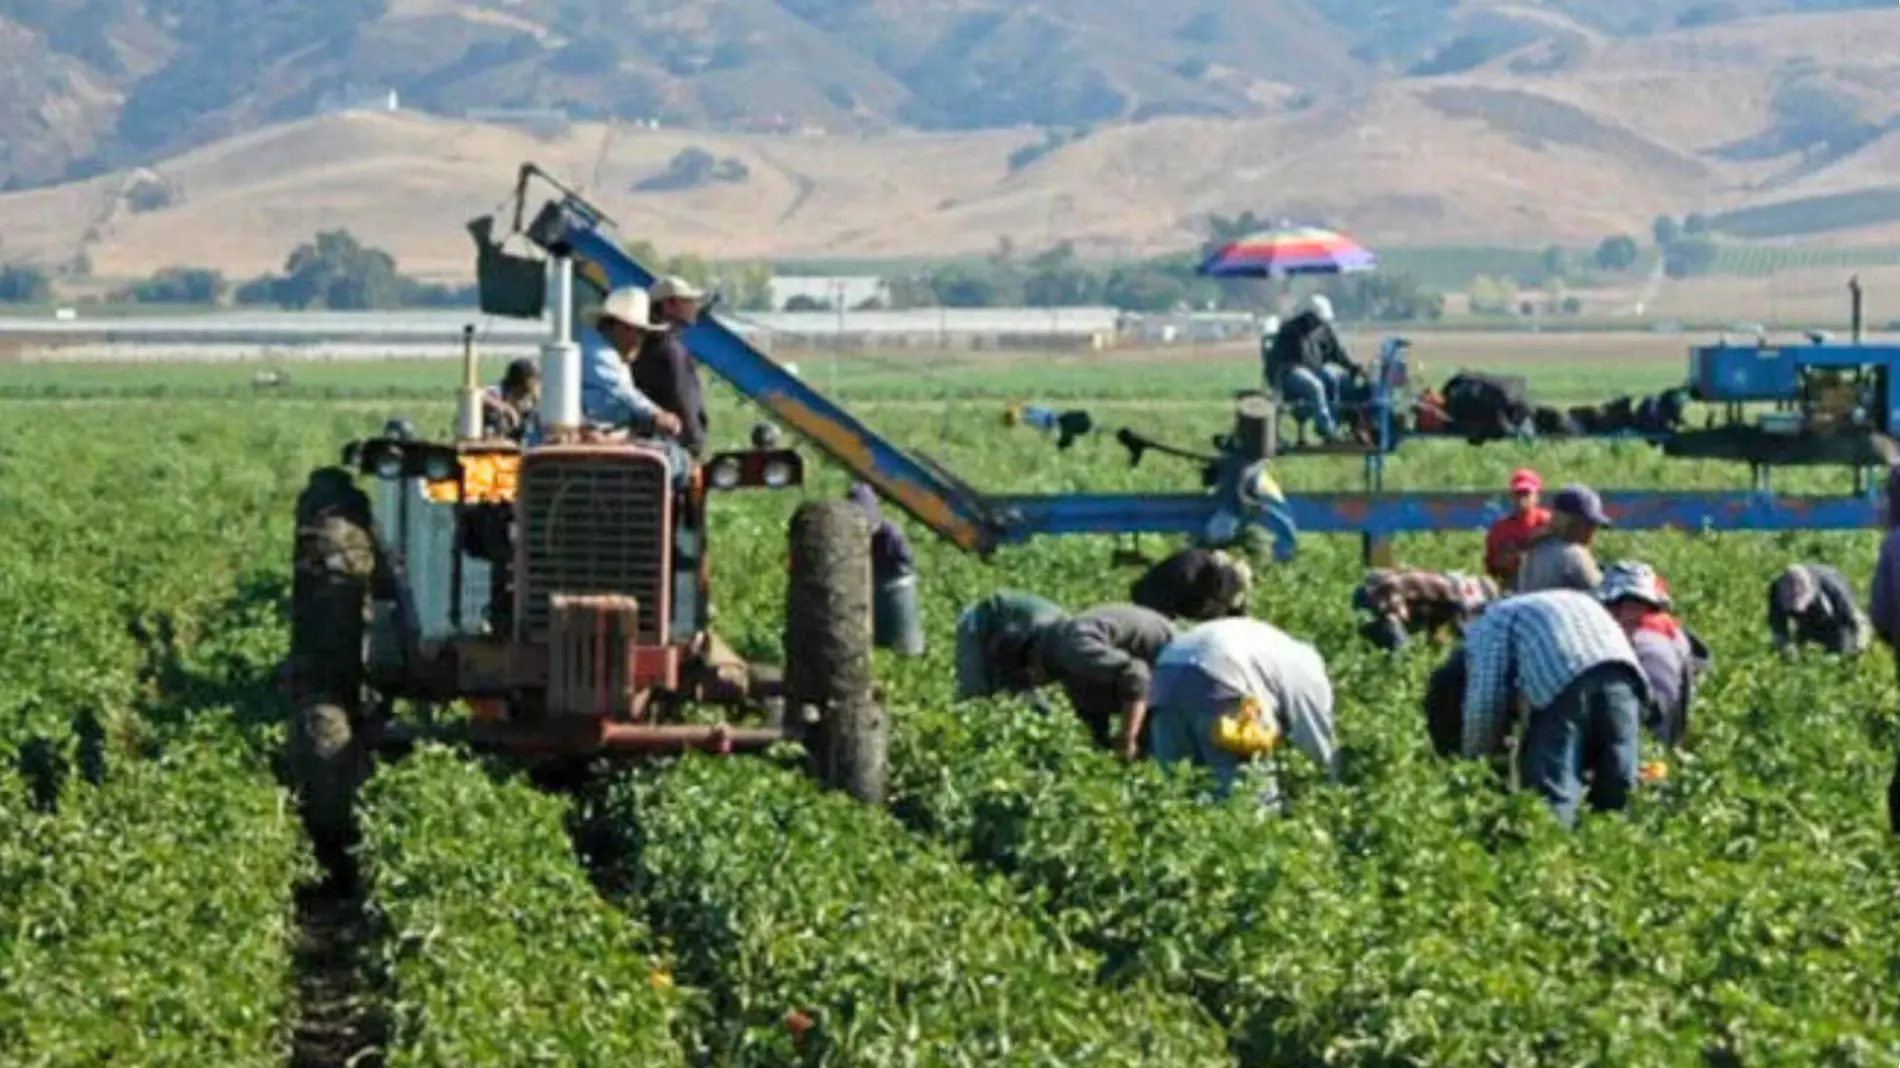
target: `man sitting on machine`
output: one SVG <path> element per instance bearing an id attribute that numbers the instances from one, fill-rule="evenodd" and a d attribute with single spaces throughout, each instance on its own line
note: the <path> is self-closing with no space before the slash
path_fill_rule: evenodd
<path id="1" fill-rule="evenodd" d="M 1329 299 L 1316 294 L 1307 301 L 1307 307 L 1281 324 L 1266 351 L 1264 373 L 1268 387 L 1291 403 L 1296 413 L 1310 418 L 1324 439 L 1335 441 L 1348 436 L 1341 429 L 1335 415 L 1346 381 L 1364 378 L 1364 369 L 1349 356 L 1332 328 L 1334 313 Z"/>
<path id="2" fill-rule="evenodd" d="M 631 430 L 637 436 L 655 439 L 652 443 L 667 455 L 678 485 L 684 485 L 693 468 L 692 456 L 680 441 L 685 424 L 679 416 L 664 409 L 634 385 L 629 364 L 638 357 L 647 335 L 665 328 L 653 319 L 649 293 L 639 287 L 627 287 L 610 292 L 593 318 L 598 341 L 586 345 L 582 376 L 582 405 L 587 423 Z"/>

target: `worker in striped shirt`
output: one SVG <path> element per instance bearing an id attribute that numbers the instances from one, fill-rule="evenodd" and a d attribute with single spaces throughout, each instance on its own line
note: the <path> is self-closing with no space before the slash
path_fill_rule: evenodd
<path id="1" fill-rule="evenodd" d="M 1558 589 L 1520 595 L 1497 602 L 1471 625 L 1461 648 L 1434 674 L 1427 698 L 1427 711 L 1435 746 L 1441 754 L 1483 759 L 1503 751 L 1513 720 L 1522 719 L 1517 751 L 1519 779 L 1543 796 L 1562 825 L 1574 825 L 1586 770 L 1590 773 L 1589 800 L 1595 811 L 1621 810 L 1638 779 L 1639 733 L 1649 686 L 1626 632 L 1595 597 L 1581 591 Z"/>

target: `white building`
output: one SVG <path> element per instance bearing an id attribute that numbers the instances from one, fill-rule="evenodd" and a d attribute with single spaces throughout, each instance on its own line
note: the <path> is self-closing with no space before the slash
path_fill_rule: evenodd
<path id="1" fill-rule="evenodd" d="M 875 276 L 775 276 L 769 281 L 772 310 L 783 311 L 795 297 L 802 297 L 834 309 L 842 306 L 846 311 L 864 306 L 868 302 L 874 301 L 880 305 L 887 305 L 890 297 L 889 287 L 882 278 Z"/>

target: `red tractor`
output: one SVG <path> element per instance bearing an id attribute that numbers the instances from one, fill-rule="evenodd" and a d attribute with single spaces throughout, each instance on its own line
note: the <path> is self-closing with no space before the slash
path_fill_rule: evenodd
<path id="1" fill-rule="evenodd" d="M 543 760 L 610 754 L 756 750 L 781 740 L 802 741 L 820 780 L 873 804 L 884 798 L 888 724 L 872 692 L 872 576 L 865 514 L 851 501 L 805 501 L 791 518 L 783 671 L 742 663 L 709 633 L 710 562 L 705 505 L 714 493 L 803 485 L 802 460 L 755 431 L 753 449 L 718 454 L 681 479 L 663 452 L 620 435 L 582 430 L 532 447 L 469 435 L 465 421 L 462 441 L 422 442 L 400 421 L 379 437 L 346 446 L 343 464 L 315 470 L 298 500 L 291 647 L 283 678 L 294 708 L 290 761 L 312 837 L 330 857 L 352 838 L 351 804 L 377 749 L 401 741 L 390 722 L 396 702 L 467 702 L 472 710 L 459 735 L 476 747 Z M 685 706 L 701 702 L 756 712 L 762 726 L 680 723 Z M 358 483 L 361 475 L 374 479 L 374 500 Z"/>

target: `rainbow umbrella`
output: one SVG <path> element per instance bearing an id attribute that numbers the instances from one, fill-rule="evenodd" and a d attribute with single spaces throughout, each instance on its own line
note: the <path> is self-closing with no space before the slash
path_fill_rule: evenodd
<path id="1" fill-rule="evenodd" d="M 1335 231 L 1317 227 L 1281 226 L 1257 232 L 1219 246 L 1201 264 L 1199 273 L 1213 277 L 1285 278 L 1306 274 L 1333 274 L 1376 269 L 1377 257 L 1356 241 Z"/>

